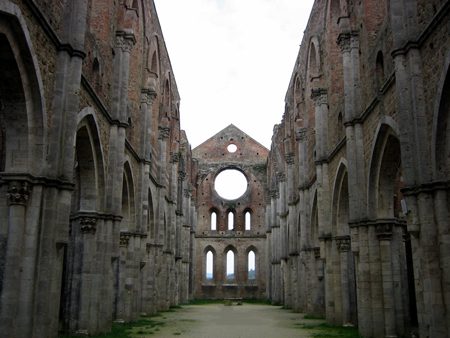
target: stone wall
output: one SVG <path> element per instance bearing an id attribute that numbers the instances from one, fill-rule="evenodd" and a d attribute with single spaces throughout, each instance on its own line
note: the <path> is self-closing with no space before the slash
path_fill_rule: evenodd
<path id="1" fill-rule="evenodd" d="M 266 241 L 264 207 L 265 203 L 266 175 L 266 161 L 268 150 L 232 124 L 194 149 L 193 156 L 197 166 L 195 184 L 193 193 L 197 200 L 198 208 L 197 212 L 198 218 L 195 236 L 196 244 L 195 297 L 216 299 L 225 298 L 257 298 L 261 299 L 265 297 L 266 255 Z M 247 187 L 242 196 L 232 199 L 223 198 L 215 189 L 215 180 L 218 174 L 230 169 L 238 170 L 245 175 L 247 182 Z M 227 276 L 227 254 L 231 250 L 234 254 L 234 277 Z M 206 276 L 206 257 L 209 251 L 213 253 L 213 276 Z M 249 254 L 251 250 L 255 255 L 255 277 L 249 277 Z M 229 212 L 234 217 L 234 227 L 230 229 L 228 216 Z M 217 223 L 215 227 L 211 224 L 211 214 L 216 213 Z M 251 224 L 246 224 L 245 215 L 249 211 Z M 231 144 L 237 147 L 233 153 L 227 149 Z"/>
<path id="2" fill-rule="evenodd" d="M 268 273 L 268 296 L 271 300 L 316 316 L 325 316 L 331 325 L 358 325 L 364 337 L 392 337 L 413 334 L 423 337 L 445 337 L 449 335 L 448 301 L 448 228 L 442 227 L 443 222 L 448 222 L 448 168 L 443 154 L 449 154 L 443 140 L 448 138 L 447 127 L 439 127 L 448 117 L 449 46 L 448 37 L 450 3 L 446 1 L 357 1 L 317 0 L 314 5 L 286 96 L 286 110 L 281 124 L 276 127 L 268 163 L 268 180 L 272 198 L 266 209 L 268 245 L 274 251 Z M 276 250 L 289 236 L 287 252 Z"/>
<path id="3" fill-rule="evenodd" d="M 60 333 L 94 335 L 108 332 L 113 321 L 134 321 L 144 314 L 152 314 L 193 298 L 193 287 L 189 282 L 193 273 L 191 227 L 195 228 L 196 216 L 191 197 L 191 153 L 186 134 L 179 128 L 179 96 L 153 1 L 4 1 L 0 2 L 0 52 L 1 102 L 1 160 L 0 189 L 5 197 L 0 203 L 1 224 L 0 229 L 0 330 L 5 337 L 55 337 Z"/>

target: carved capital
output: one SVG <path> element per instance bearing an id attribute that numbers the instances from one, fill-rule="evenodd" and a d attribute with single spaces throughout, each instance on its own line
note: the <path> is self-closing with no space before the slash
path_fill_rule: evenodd
<path id="1" fill-rule="evenodd" d="M 158 138 L 162 140 L 167 140 L 169 137 L 170 133 L 170 129 L 169 127 L 159 126 L 158 128 L 159 132 L 159 136 Z"/>
<path id="2" fill-rule="evenodd" d="M 379 240 L 389 240 L 392 238 L 393 232 L 393 224 L 386 223 L 384 224 L 380 224 L 376 226 L 376 230 L 377 236 Z"/>
<path id="3" fill-rule="evenodd" d="M 305 127 L 298 127 L 296 131 L 296 140 L 298 141 L 302 141 L 306 140 L 307 132 L 307 128 Z"/>
<path id="4" fill-rule="evenodd" d="M 9 186 L 7 192 L 7 199 L 8 205 L 22 205 L 26 206 L 28 202 L 29 198 L 31 194 L 31 187 L 29 183 L 27 182 L 22 182 L 14 181 L 9 184 Z"/>
<path id="5" fill-rule="evenodd" d="M 313 99 L 315 108 L 316 106 L 326 105 L 328 102 L 327 92 L 325 89 L 321 88 L 313 88 L 311 92 L 311 99 Z"/>
<path id="6" fill-rule="evenodd" d="M 187 173 L 184 171 L 179 171 L 178 174 L 179 180 L 184 181 L 187 177 Z"/>
<path id="7" fill-rule="evenodd" d="M 141 94 L 141 103 L 144 103 L 148 105 L 152 105 L 157 96 L 157 94 L 153 89 L 149 89 L 145 88 L 146 89 L 142 89 Z"/>
<path id="8" fill-rule="evenodd" d="M 315 257 L 317 259 L 321 258 L 320 257 L 320 247 L 315 247 L 313 248 Z"/>
<path id="9" fill-rule="evenodd" d="M 187 199 L 188 198 L 192 197 L 192 190 L 190 189 L 184 189 L 184 195 Z"/>
<path id="10" fill-rule="evenodd" d="M 174 164 L 179 162 L 180 156 L 178 152 L 170 152 L 170 163 Z"/>
<path id="11" fill-rule="evenodd" d="M 339 253 L 340 252 L 346 252 L 350 250 L 351 241 L 350 236 L 344 236 L 340 237 L 337 237 L 336 240 L 337 245 Z"/>
<path id="12" fill-rule="evenodd" d="M 285 160 L 288 165 L 293 165 L 295 162 L 295 157 L 293 152 L 290 152 L 285 155 Z"/>
<path id="13" fill-rule="evenodd" d="M 97 226 L 97 219 L 96 217 L 86 216 L 81 216 L 79 219 L 79 221 L 80 227 L 83 233 L 90 233 L 95 234 Z"/>
<path id="14" fill-rule="evenodd" d="M 116 32 L 116 48 L 120 48 L 125 52 L 126 52 L 130 53 L 132 48 L 135 44 L 136 43 L 136 39 L 134 34 L 132 30 L 122 30 Z"/>
<path id="15" fill-rule="evenodd" d="M 358 33 L 356 32 L 352 32 L 354 33 L 341 33 L 338 38 L 337 43 L 341 48 L 341 50 L 344 54 L 346 52 L 350 52 L 353 47 L 358 47 L 359 42 L 358 37 Z"/>
<path id="16" fill-rule="evenodd" d="M 120 246 L 128 247 L 129 241 L 131 234 L 130 232 L 120 232 Z"/>
<path id="17" fill-rule="evenodd" d="M 276 189 L 272 189 L 274 190 L 270 190 L 269 195 L 270 193 L 271 198 L 278 198 L 279 196 L 279 191 Z"/>
<path id="18" fill-rule="evenodd" d="M 286 180 L 286 175 L 284 173 L 278 172 L 276 174 L 277 181 L 280 182 L 285 182 Z"/>

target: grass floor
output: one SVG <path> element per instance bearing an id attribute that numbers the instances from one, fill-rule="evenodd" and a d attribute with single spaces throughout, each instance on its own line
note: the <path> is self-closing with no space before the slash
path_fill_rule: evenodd
<path id="1" fill-rule="evenodd" d="M 157 318 L 165 319 L 164 315 L 165 311 L 151 316 L 143 317 L 139 321 L 128 323 L 112 323 L 111 333 L 91 337 L 95 338 L 139 338 L 145 336 L 152 335 L 163 329 L 165 323 Z M 332 326 L 324 323 L 317 324 L 317 321 L 313 322 L 313 320 L 321 319 L 319 318 L 312 317 L 305 315 L 302 319 L 312 319 L 311 324 L 307 323 L 301 323 L 295 324 L 298 329 L 303 330 L 313 330 L 314 332 L 310 334 L 310 338 L 360 338 L 357 328 Z M 190 303 L 172 307 L 166 312 L 175 312 L 179 309 L 183 309 L 183 305 L 199 305 L 220 304 L 224 304 L 224 300 L 195 300 Z M 270 305 L 270 303 L 264 300 L 250 299 L 244 299 L 243 302 L 246 303 L 266 305 Z M 80 338 L 73 336 L 65 335 L 61 335 L 57 338 Z M 281 308 L 281 310 L 291 310 L 286 308 Z"/>

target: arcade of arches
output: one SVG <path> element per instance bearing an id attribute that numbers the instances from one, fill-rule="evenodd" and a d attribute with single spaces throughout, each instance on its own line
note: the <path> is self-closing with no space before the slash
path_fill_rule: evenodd
<path id="1" fill-rule="evenodd" d="M 0 0 L 0 193 L 0 332 L 6 338 L 55 337 L 60 333 L 91 335 L 109 332 L 112 322 L 127 322 L 196 298 L 261 298 L 326 320 L 330 325 L 356 325 L 363 337 L 450 337 L 450 38 L 450 0 L 316 0 L 302 42 L 285 99 L 285 109 L 280 124 L 275 126 L 270 151 L 232 124 L 192 150 L 185 132 L 180 129 L 180 98 L 153 1 L 43 0 Z M 238 172 L 245 184 L 239 195 L 230 197 L 216 191 L 215 178 L 228 171 Z"/>

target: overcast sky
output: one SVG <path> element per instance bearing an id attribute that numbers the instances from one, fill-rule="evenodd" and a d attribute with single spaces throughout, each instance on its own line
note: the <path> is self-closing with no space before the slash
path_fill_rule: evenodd
<path id="1" fill-rule="evenodd" d="M 280 123 L 284 110 L 284 100 L 302 38 L 314 0 L 154 0 L 180 95 L 181 99 L 180 110 L 181 126 L 187 133 L 189 141 L 194 148 L 232 123 L 269 149 L 274 125 Z"/>

